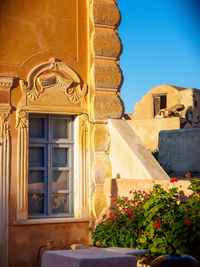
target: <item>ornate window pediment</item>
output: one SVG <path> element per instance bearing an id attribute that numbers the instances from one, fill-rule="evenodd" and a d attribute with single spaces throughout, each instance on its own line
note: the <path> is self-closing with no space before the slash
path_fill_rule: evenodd
<path id="1" fill-rule="evenodd" d="M 87 86 L 85 85 L 81 86 L 81 82 L 79 77 L 76 72 L 59 60 L 52 57 L 49 61 L 41 64 L 32 69 L 28 75 L 26 82 L 22 79 L 19 81 L 22 92 L 27 93 L 28 99 L 32 101 L 37 100 L 44 91 L 49 88 L 56 86 L 65 93 L 71 103 L 76 103 L 80 102 L 82 97 L 86 95 L 87 91 Z"/>

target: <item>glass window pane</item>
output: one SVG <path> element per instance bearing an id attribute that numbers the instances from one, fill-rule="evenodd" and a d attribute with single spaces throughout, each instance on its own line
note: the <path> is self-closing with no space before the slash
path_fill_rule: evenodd
<path id="1" fill-rule="evenodd" d="M 67 194 L 52 194 L 52 212 L 53 214 L 58 213 L 69 213 L 69 195 Z"/>
<path id="2" fill-rule="evenodd" d="M 44 147 L 30 147 L 29 150 L 29 167 L 44 167 Z"/>
<path id="3" fill-rule="evenodd" d="M 66 148 L 61 148 L 57 147 L 52 149 L 52 163 L 53 167 L 67 167 L 68 165 L 68 150 L 70 149 Z"/>
<path id="4" fill-rule="evenodd" d="M 29 134 L 30 138 L 42 138 L 46 137 L 44 135 L 45 130 L 44 132 L 45 119 L 43 118 L 30 118 L 29 123 Z"/>
<path id="5" fill-rule="evenodd" d="M 33 193 L 35 194 L 29 194 L 28 197 L 28 211 L 30 215 L 43 214 L 44 214 L 44 196 L 43 194 L 39 194 Z"/>
<path id="6" fill-rule="evenodd" d="M 69 137 L 69 129 L 68 120 L 66 119 L 62 119 L 58 118 L 60 119 L 53 119 L 53 138 L 57 139 L 62 138 L 68 139 Z"/>
<path id="7" fill-rule="evenodd" d="M 52 190 L 68 190 L 69 188 L 69 172 L 67 171 L 53 171 L 52 174 Z"/>
<path id="8" fill-rule="evenodd" d="M 44 171 L 29 171 L 28 184 L 28 189 L 31 190 L 44 190 Z"/>

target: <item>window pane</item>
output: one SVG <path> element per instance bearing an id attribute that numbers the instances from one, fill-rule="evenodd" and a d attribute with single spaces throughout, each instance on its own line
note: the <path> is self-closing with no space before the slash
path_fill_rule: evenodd
<path id="1" fill-rule="evenodd" d="M 29 167 L 44 167 L 44 148 L 42 147 L 30 147 L 29 150 Z"/>
<path id="2" fill-rule="evenodd" d="M 52 194 L 52 212 L 53 214 L 58 213 L 69 213 L 69 195 L 67 194 Z"/>
<path id="3" fill-rule="evenodd" d="M 29 123 L 29 136 L 32 138 L 42 138 L 46 137 L 44 135 L 45 130 L 44 132 L 44 123 L 45 119 L 43 118 L 30 118 Z"/>
<path id="4" fill-rule="evenodd" d="M 28 197 L 28 208 L 29 214 L 33 215 L 40 214 L 44 214 L 44 196 L 43 194 L 39 194 L 33 193 L 35 194 L 29 194 Z"/>
<path id="5" fill-rule="evenodd" d="M 28 184 L 28 189 L 31 190 L 44 190 L 44 171 L 29 171 Z"/>
<path id="6" fill-rule="evenodd" d="M 68 165 L 68 150 L 70 149 L 66 148 L 59 148 L 57 147 L 52 149 L 52 163 L 53 167 L 67 167 Z"/>
<path id="7" fill-rule="evenodd" d="M 69 188 L 69 172 L 67 171 L 53 171 L 52 174 L 52 190 L 68 190 Z"/>
<path id="8" fill-rule="evenodd" d="M 68 120 L 66 119 L 53 119 L 53 138 L 57 139 L 62 138 L 68 139 L 69 137 L 69 133 Z"/>

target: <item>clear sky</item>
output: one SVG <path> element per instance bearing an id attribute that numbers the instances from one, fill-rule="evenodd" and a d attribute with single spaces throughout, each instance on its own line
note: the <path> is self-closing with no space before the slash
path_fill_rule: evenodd
<path id="1" fill-rule="evenodd" d="M 167 84 L 191 88 L 196 88 L 200 89 L 200 0 L 118 0 L 118 6 L 122 16 L 122 20 L 119 29 L 119 35 L 122 41 L 123 47 L 123 51 L 120 59 L 120 63 L 124 78 L 124 82 L 121 89 L 121 97 L 125 105 L 125 112 L 130 113 L 134 112 L 134 103 L 140 101 L 144 94 L 152 88 L 161 84 Z"/>

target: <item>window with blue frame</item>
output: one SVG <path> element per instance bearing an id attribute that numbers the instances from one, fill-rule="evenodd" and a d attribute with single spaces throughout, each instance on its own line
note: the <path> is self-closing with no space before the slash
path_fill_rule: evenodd
<path id="1" fill-rule="evenodd" d="M 30 114 L 29 119 L 29 163 L 28 186 L 28 210 L 29 218 L 38 217 L 68 217 L 73 216 L 73 146 L 74 142 L 73 137 L 73 117 L 69 116 L 38 114 Z"/>

